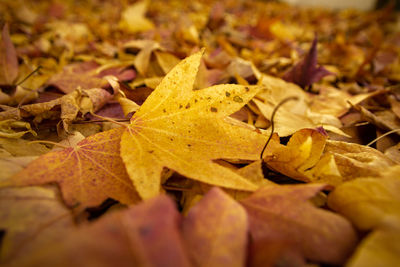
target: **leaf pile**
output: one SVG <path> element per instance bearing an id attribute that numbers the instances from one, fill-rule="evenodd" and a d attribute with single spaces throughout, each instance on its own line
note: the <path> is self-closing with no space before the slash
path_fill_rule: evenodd
<path id="1" fill-rule="evenodd" d="M 308 265 L 357 266 L 395 266 L 400 264 L 400 136 L 400 75 L 400 44 L 399 17 L 391 5 L 376 11 L 312 9 L 295 7 L 273 1 L 141 1 L 86 1 L 78 4 L 74 1 L 14 1 L 1 1 L 0 81 L 0 264 L 7 266 L 300 266 Z"/>

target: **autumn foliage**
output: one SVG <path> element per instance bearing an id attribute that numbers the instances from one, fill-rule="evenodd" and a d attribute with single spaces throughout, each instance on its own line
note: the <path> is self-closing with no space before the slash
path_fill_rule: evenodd
<path id="1" fill-rule="evenodd" d="M 267 1 L 117 1 L 87 1 L 78 5 L 73 1 L 1 1 L 0 85 L 0 266 L 279 266 L 395 266 L 400 264 L 400 164 L 399 144 L 400 106 L 399 102 L 400 38 L 398 15 L 391 6 L 375 11 L 308 9 Z"/>

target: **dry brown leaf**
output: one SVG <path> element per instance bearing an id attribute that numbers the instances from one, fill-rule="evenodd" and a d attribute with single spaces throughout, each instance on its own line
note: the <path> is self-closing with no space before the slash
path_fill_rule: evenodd
<path id="1" fill-rule="evenodd" d="M 359 177 L 364 177 L 371 176 L 380 177 L 386 169 L 396 164 L 396 163 L 377 150 L 367 146 L 363 146 L 358 144 L 338 141 L 327 140 L 324 153 L 333 155 L 337 167 L 344 181 L 353 179 Z"/>
<path id="2" fill-rule="evenodd" d="M 12 108 L 6 111 L 0 112 L 0 120 L 13 119 L 20 120 L 21 118 L 34 117 L 34 122 L 39 123 L 45 119 L 56 119 L 60 118 L 63 124 L 64 129 L 68 131 L 69 126 L 79 113 L 83 115 L 90 112 L 94 112 L 99 109 L 112 98 L 112 95 L 105 90 L 100 88 L 95 88 L 86 90 L 78 89 L 66 95 L 48 102 L 25 105 L 18 108 Z M 60 107 L 60 111 L 55 110 L 55 107 Z"/>

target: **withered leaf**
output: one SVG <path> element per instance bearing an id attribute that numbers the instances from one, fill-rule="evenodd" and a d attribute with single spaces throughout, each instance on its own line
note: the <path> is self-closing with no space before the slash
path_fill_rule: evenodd
<path id="1" fill-rule="evenodd" d="M 337 184 L 342 181 L 342 177 L 334 160 L 333 156 L 329 154 L 323 155 L 324 150 L 328 137 L 323 128 L 318 128 L 316 129 L 302 129 L 293 134 L 286 146 L 281 144 L 280 144 L 278 136 L 274 135 L 270 143 L 267 147 L 264 160 L 269 167 L 276 171 L 295 179 L 307 182 L 323 182 L 331 184 Z"/>
<path id="2" fill-rule="evenodd" d="M 11 108 L 0 113 L 0 120 L 12 119 L 16 120 L 20 120 L 21 118 L 34 117 L 34 122 L 38 123 L 45 119 L 56 119 L 60 118 L 63 124 L 64 129 L 67 131 L 71 122 L 77 117 L 80 112 L 83 115 L 90 112 L 95 112 L 108 102 L 113 96 L 106 90 L 99 88 L 86 89 L 88 90 L 77 89 L 68 94 L 53 100 L 47 102 L 25 105 L 15 108 Z M 60 107 L 60 111 L 54 110 L 56 107 Z"/>

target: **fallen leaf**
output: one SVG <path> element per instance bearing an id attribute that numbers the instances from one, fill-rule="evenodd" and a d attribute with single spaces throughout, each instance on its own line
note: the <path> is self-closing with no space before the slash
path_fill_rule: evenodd
<path id="1" fill-rule="evenodd" d="M 342 181 L 342 177 L 332 155 L 328 154 L 324 155 L 324 150 L 328 137 L 322 127 L 317 129 L 302 129 L 293 134 L 286 146 L 281 144 L 277 135 L 274 135 L 266 149 L 264 160 L 268 167 L 285 175 L 295 179 L 307 182 L 323 182 L 331 184 L 337 184 Z"/>
<path id="2" fill-rule="evenodd" d="M 166 74 L 174 68 L 180 61 L 177 57 L 170 53 L 166 52 L 159 51 L 155 51 L 154 53 L 156 57 L 158 63 L 164 72 Z"/>
<path id="3" fill-rule="evenodd" d="M 187 250 L 194 266 L 245 266 L 248 226 L 247 215 L 242 206 L 231 198 L 219 188 L 213 188 L 193 207 L 190 210 L 183 222 L 182 230 Z"/>
<path id="4" fill-rule="evenodd" d="M 121 156 L 126 166 L 128 173 L 141 197 L 145 199 L 159 194 L 160 188 L 160 175 L 163 167 L 168 167 L 187 177 L 210 184 L 231 188 L 246 190 L 254 190 L 258 187 L 230 170 L 212 162 L 213 159 L 227 158 L 256 160 L 266 139 L 262 135 L 244 128 L 231 125 L 223 120 L 226 116 L 238 110 L 256 94 L 259 89 L 257 86 L 219 85 L 196 91 L 192 90 L 202 53 L 198 52 L 179 63 L 163 80 L 134 115 L 128 128 L 121 137 Z"/>
<path id="5" fill-rule="evenodd" d="M 0 157 L 0 168 L 2 171 L 0 175 L 0 181 L 7 180 L 5 179 L 10 179 L 12 176 L 26 168 L 29 163 L 37 158 L 36 156 L 14 157 L 10 156 L 6 156 L 3 154 Z M 6 152 L 4 150 L 0 150 L 2 153 Z"/>
<path id="6" fill-rule="evenodd" d="M 61 72 L 52 76 L 46 84 L 55 86 L 63 92 L 67 94 L 72 92 L 79 87 L 83 89 L 100 88 L 108 83 L 101 78 L 96 76 L 96 71 L 98 64 L 92 61 L 88 61 L 90 62 L 76 63 L 65 66 Z"/>
<path id="7" fill-rule="evenodd" d="M 0 113 L 0 120 L 5 120 L 9 119 L 20 120 L 21 118 L 34 117 L 34 122 L 39 123 L 45 119 L 56 119 L 60 118 L 63 124 L 64 129 L 68 131 L 69 126 L 72 122 L 79 114 L 84 115 L 90 112 L 94 112 L 98 110 L 112 98 L 112 95 L 105 90 L 100 88 L 94 88 L 86 90 L 78 89 L 68 94 L 56 99 L 47 102 L 24 105 L 20 107 L 8 109 Z M 60 107 L 60 112 L 55 108 Z"/>
<path id="8" fill-rule="evenodd" d="M 20 172 L 10 179 L 1 183 L 0 186 L 20 186 L 44 184 L 55 182 L 59 184 L 65 201 L 68 206 L 74 206 L 79 204 L 85 207 L 96 206 L 100 204 L 108 198 L 112 198 L 125 204 L 131 204 L 138 200 L 135 190 L 126 172 L 125 167 L 119 155 L 119 144 L 121 135 L 125 129 L 117 128 L 90 136 L 75 145 L 60 151 L 52 152 L 43 155 L 29 164 L 27 168 Z"/>
<path id="9" fill-rule="evenodd" d="M 249 217 L 250 231 L 253 242 L 265 241 L 291 244 L 307 259 L 315 261 L 333 264 L 342 264 L 346 259 L 354 248 L 357 241 L 357 236 L 350 223 L 344 218 L 332 212 L 317 208 L 308 201 L 327 186 L 320 184 L 311 184 L 309 185 L 302 185 L 268 186 L 261 188 L 249 197 L 241 201 L 247 212 Z"/>
<path id="10" fill-rule="evenodd" d="M 19 266 L 146 266 L 174 266 L 178 267 L 191 266 L 185 251 L 180 232 L 181 217 L 172 200 L 165 196 L 161 196 L 124 210 L 107 214 L 91 224 L 85 225 L 79 229 L 68 232 L 63 241 L 39 248 L 23 258 Z"/>
<path id="11" fill-rule="evenodd" d="M 17 121 L 13 119 L 6 119 L 8 120 L 4 120 L 0 121 L 0 137 L 11 138 L 20 138 L 27 133 L 30 133 L 35 136 L 37 135 L 35 131 L 31 129 L 31 125 L 27 122 L 25 122 Z"/>
<path id="12" fill-rule="evenodd" d="M 149 1 L 143 0 L 145 1 L 139 1 L 127 7 L 121 14 L 120 27 L 125 30 L 133 33 L 146 31 L 155 27 L 151 20 L 147 19 L 145 16 L 148 7 Z"/>
<path id="13" fill-rule="evenodd" d="M 0 85 L 10 85 L 14 83 L 18 75 L 18 61 L 16 51 L 9 34 L 9 28 L 7 23 L 3 26 L 2 34 L 2 38 L 0 44 Z"/>
<path id="14" fill-rule="evenodd" d="M 340 141 L 327 140 L 325 147 L 324 153 L 333 155 L 337 167 L 344 181 L 353 179 L 359 177 L 374 176 L 379 177 L 383 175 L 381 174 L 390 167 L 395 165 L 395 162 L 376 149 L 370 147 L 357 144 Z"/>
<path id="15" fill-rule="evenodd" d="M 50 149 L 45 146 L 45 145 L 37 143 L 30 143 L 31 141 L 23 139 L 0 138 L 0 147 L 4 149 L 8 152 L 13 156 L 15 157 L 32 156 L 39 156 L 48 152 L 49 152 Z"/>
<path id="16" fill-rule="evenodd" d="M 162 49 L 159 43 L 156 42 L 151 40 L 133 40 L 124 44 L 124 48 L 127 49 L 131 48 L 140 49 L 140 51 L 136 56 L 133 62 L 134 65 L 136 69 L 141 75 L 146 76 L 150 62 L 151 56 L 153 52 L 154 51 Z"/>
<path id="17" fill-rule="evenodd" d="M 262 166 L 262 160 L 257 160 L 239 169 L 235 170 L 238 174 L 242 176 L 249 181 L 261 187 L 269 185 L 276 185 L 275 183 L 265 178 L 263 173 Z M 226 192 L 236 200 L 240 200 L 249 196 L 252 192 L 237 190 L 230 189 L 226 189 Z"/>
<path id="18" fill-rule="evenodd" d="M 270 120 L 273 111 L 278 104 L 286 98 L 291 97 L 296 97 L 298 100 L 290 102 L 280 107 L 275 116 L 275 132 L 279 134 L 279 136 L 287 136 L 292 134 L 295 132 L 304 128 L 314 128 L 323 126 L 327 130 L 342 135 L 347 136 L 344 132 L 340 130 L 342 124 L 340 120 L 334 115 L 324 113 L 324 111 L 312 110 L 313 96 L 294 84 L 286 82 L 281 79 L 267 75 L 262 75 L 260 78 L 263 86 L 265 86 L 265 90 L 261 91 L 253 101 L 265 119 Z"/>
<path id="19" fill-rule="evenodd" d="M 385 155 L 386 156 L 398 164 L 400 164 L 400 143 L 399 143 L 395 145 L 386 149 L 384 153 Z"/>
<path id="20" fill-rule="evenodd" d="M 283 79 L 287 81 L 295 83 L 303 88 L 305 88 L 318 81 L 324 77 L 333 74 L 324 68 L 325 67 L 319 66 L 317 68 L 317 44 L 318 40 L 316 36 L 311 45 L 311 47 L 306 56 L 289 70 L 289 71 L 284 74 Z"/>
<path id="21" fill-rule="evenodd" d="M 337 187 L 328 197 L 328 203 L 329 207 L 348 218 L 358 228 L 362 230 L 369 230 L 374 228 L 381 224 L 388 216 L 400 218 L 400 181 L 399 176 L 400 172 L 400 168 L 397 166 L 388 169 L 384 174 L 384 178 L 359 178 L 355 180 L 347 182 Z"/>
<path id="22" fill-rule="evenodd" d="M 389 220 L 382 225 L 363 239 L 352 256 L 347 263 L 346 266 L 351 267 L 363 267 L 386 266 L 397 266 L 400 261 L 400 230 L 399 226 L 400 222 L 399 220 Z"/>
<path id="23" fill-rule="evenodd" d="M 357 144 L 340 141 L 335 141 L 329 140 L 321 127 L 320 129 L 304 129 L 297 132 L 291 137 L 286 145 L 281 145 L 277 135 L 273 137 L 264 154 L 264 160 L 270 168 L 295 179 L 307 182 L 321 182 L 336 186 L 346 181 L 354 179 L 358 177 L 373 175 L 380 177 L 387 168 L 395 165 L 395 162 L 388 158 L 382 153 L 375 149 Z"/>
<path id="24" fill-rule="evenodd" d="M 0 227 L 4 234 L 2 237 L 2 245 L 0 251 L 0 263 L 3 264 L 22 257 L 44 242 L 56 241 L 61 243 L 64 231 L 70 228 L 74 227 L 71 211 L 64 206 L 58 193 L 56 188 L 26 187 L 24 188 L 6 188 L 0 189 Z"/>

